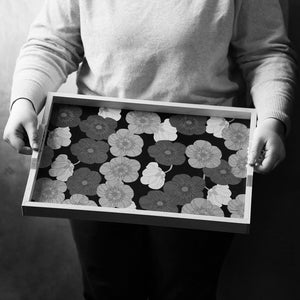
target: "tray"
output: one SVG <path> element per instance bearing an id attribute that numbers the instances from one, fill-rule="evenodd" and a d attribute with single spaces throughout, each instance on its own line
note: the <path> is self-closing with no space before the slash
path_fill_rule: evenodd
<path id="1" fill-rule="evenodd" d="M 55 93 L 49 93 L 39 130 L 40 138 L 40 149 L 32 154 L 31 165 L 22 205 L 23 215 L 68 218 L 174 227 L 242 233 L 249 232 L 250 220 L 253 168 L 247 165 L 247 150 L 250 145 L 257 117 L 254 109 L 226 107 L 181 103 L 153 101 Z"/>

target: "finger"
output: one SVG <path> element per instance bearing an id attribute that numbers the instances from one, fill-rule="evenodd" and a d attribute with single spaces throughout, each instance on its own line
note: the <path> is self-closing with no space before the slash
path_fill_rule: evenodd
<path id="1" fill-rule="evenodd" d="M 254 137 L 253 139 L 251 148 L 249 152 L 248 158 L 248 162 L 250 166 L 255 166 L 259 161 L 263 151 L 265 144 L 263 140 Z"/>
<path id="2" fill-rule="evenodd" d="M 271 171 L 280 163 L 282 159 L 277 155 L 276 156 L 276 152 L 272 150 L 267 150 L 269 151 L 266 151 L 264 159 L 260 162 L 262 163 L 256 165 L 255 167 L 255 171 L 259 173 L 267 173 Z"/>
<path id="3" fill-rule="evenodd" d="M 31 147 L 27 146 L 25 146 L 18 152 L 21 154 L 27 155 L 31 155 L 32 154 L 32 150 Z"/>
<path id="4" fill-rule="evenodd" d="M 17 152 L 21 154 L 30 155 L 32 152 L 31 148 L 25 145 L 24 139 L 21 135 L 17 134 L 19 135 L 15 134 L 17 135 L 13 135 L 6 139 L 6 140 Z"/>
<path id="5" fill-rule="evenodd" d="M 38 134 L 37 130 L 36 125 L 34 122 L 30 122 L 26 124 L 25 123 L 24 127 L 27 133 L 28 138 L 30 146 L 33 150 L 38 150 Z"/>

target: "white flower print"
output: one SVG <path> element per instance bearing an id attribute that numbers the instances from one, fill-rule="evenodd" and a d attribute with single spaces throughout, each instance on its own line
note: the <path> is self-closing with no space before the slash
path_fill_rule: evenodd
<path id="1" fill-rule="evenodd" d="M 142 184 L 147 185 L 152 189 L 159 189 L 164 185 L 165 181 L 165 172 L 163 172 L 163 171 L 156 162 L 152 162 L 147 165 L 145 170 L 143 170 L 141 179 L 140 179 Z"/>
<path id="2" fill-rule="evenodd" d="M 210 117 L 207 121 L 206 132 L 212 134 L 216 137 L 218 138 L 222 138 L 222 133 L 223 129 L 228 127 L 229 126 L 229 122 L 224 119 L 226 118 L 218 117 Z"/>
<path id="3" fill-rule="evenodd" d="M 177 129 L 171 125 L 169 119 L 165 119 L 163 123 L 160 124 L 156 132 L 154 132 L 154 139 L 156 142 L 161 140 L 165 140 L 174 141 L 177 139 Z"/>
<path id="4" fill-rule="evenodd" d="M 220 207 L 223 205 L 227 205 L 230 200 L 231 200 L 231 196 L 232 192 L 230 190 L 228 185 L 218 185 L 218 184 L 209 189 L 207 194 L 207 198 L 211 203 Z"/>
<path id="5" fill-rule="evenodd" d="M 117 109 L 101 107 L 99 109 L 98 115 L 104 118 L 110 118 L 115 120 L 118 121 L 121 119 L 121 109 Z"/>
<path id="6" fill-rule="evenodd" d="M 49 175 L 53 177 L 56 177 L 57 180 L 66 181 L 67 181 L 69 177 L 73 175 L 74 166 L 68 158 L 68 156 L 64 154 L 60 154 L 60 156 L 59 154 L 53 163 L 52 161 L 51 168 L 49 171 Z"/>

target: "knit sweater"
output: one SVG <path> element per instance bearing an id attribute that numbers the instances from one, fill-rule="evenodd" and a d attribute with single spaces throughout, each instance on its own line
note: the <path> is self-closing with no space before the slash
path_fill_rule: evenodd
<path id="1" fill-rule="evenodd" d="M 47 92 L 57 90 L 71 72 L 77 71 L 77 86 L 82 93 L 97 95 L 139 99 L 145 99 L 217 105 L 239 105 L 241 92 L 246 84 L 258 113 L 259 121 L 268 118 L 276 118 L 288 125 L 292 101 L 292 93 L 295 64 L 286 34 L 280 5 L 277 0 L 92 0 L 46 0 L 45 5 L 31 27 L 27 41 L 21 50 L 16 66 L 12 87 L 11 102 L 19 98 L 27 98 L 32 101 L 37 112 L 42 109 Z"/>

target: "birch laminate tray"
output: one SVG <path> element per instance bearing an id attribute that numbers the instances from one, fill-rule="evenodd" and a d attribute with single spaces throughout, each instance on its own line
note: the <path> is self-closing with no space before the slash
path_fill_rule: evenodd
<path id="1" fill-rule="evenodd" d="M 40 150 L 32 154 L 31 167 L 22 205 L 23 215 L 69 218 L 187 228 L 245 233 L 249 231 L 253 169 L 247 163 L 247 152 L 256 123 L 255 110 L 251 109 L 139 100 L 51 93 L 48 96 L 43 118 L 39 128 L 40 136 Z"/>

